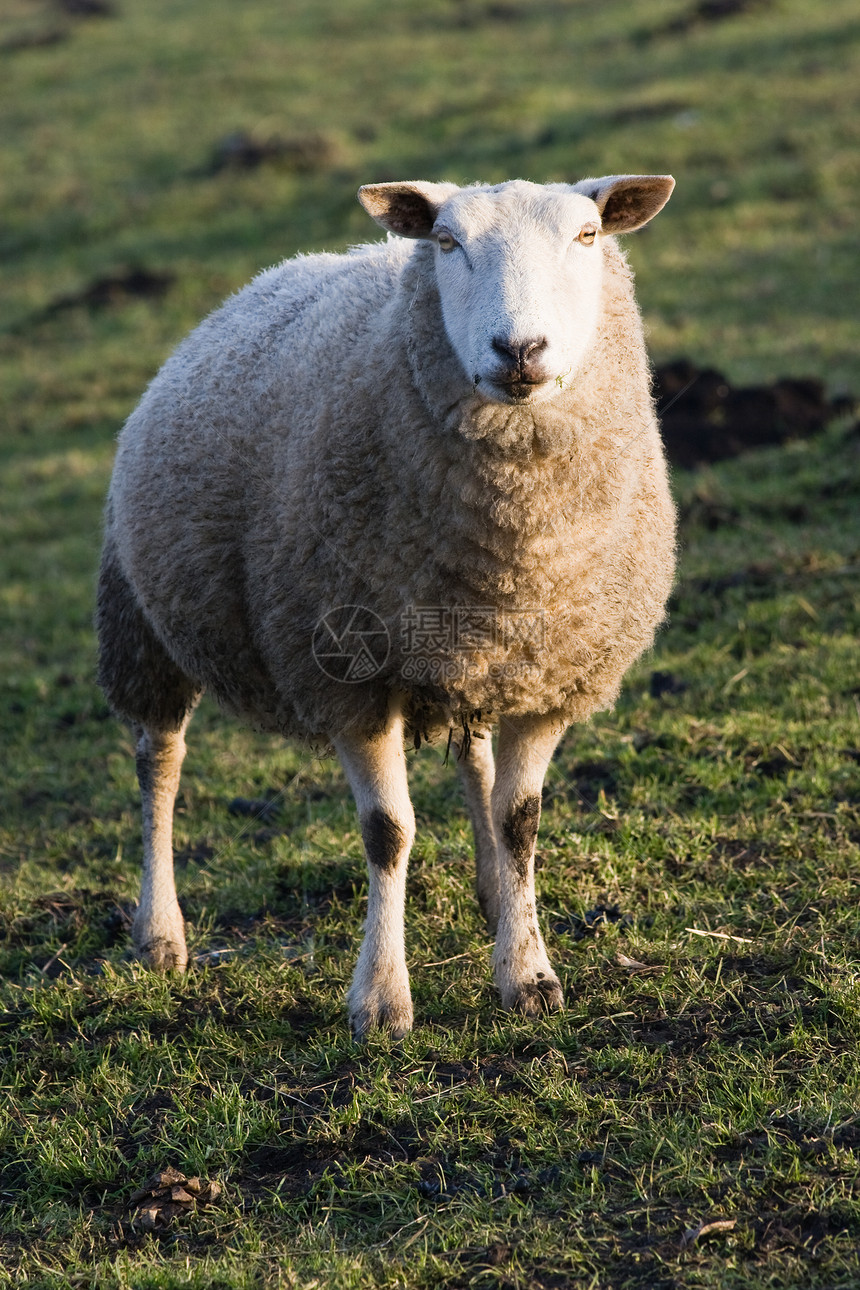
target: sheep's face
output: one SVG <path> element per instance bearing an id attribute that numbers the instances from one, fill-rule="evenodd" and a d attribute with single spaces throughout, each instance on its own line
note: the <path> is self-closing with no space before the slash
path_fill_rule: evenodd
<path id="1" fill-rule="evenodd" d="M 669 176 L 618 176 L 566 185 L 541 186 L 522 181 L 463 189 L 441 184 L 381 184 L 361 189 L 361 203 L 383 227 L 400 235 L 428 239 L 435 244 L 436 275 L 445 327 L 450 344 L 477 392 L 488 400 L 506 403 L 534 402 L 558 396 L 579 370 L 593 338 L 600 313 L 603 258 L 601 236 L 641 227 L 666 203 L 675 183 Z"/>

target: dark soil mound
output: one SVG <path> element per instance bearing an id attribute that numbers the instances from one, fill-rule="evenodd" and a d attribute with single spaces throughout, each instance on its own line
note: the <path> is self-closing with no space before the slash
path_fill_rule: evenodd
<path id="1" fill-rule="evenodd" d="M 781 379 L 768 386 L 733 387 L 721 373 L 713 369 L 699 369 L 689 360 L 681 359 L 655 370 L 655 395 L 667 455 L 673 465 L 688 468 L 736 456 L 749 449 L 780 444 L 788 440 L 808 437 L 822 430 L 833 417 L 851 410 L 851 400 L 828 400 L 822 382 L 815 378 Z"/>

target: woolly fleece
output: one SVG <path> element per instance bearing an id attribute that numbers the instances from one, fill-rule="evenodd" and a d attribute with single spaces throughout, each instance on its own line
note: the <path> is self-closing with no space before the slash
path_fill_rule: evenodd
<path id="1" fill-rule="evenodd" d="M 291 260 L 263 273 L 201 324 L 162 367 L 121 434 L 107 511 L 102 602 L 102 678 L 116 711 L 134 723 L 153 718 L 134 683 L 121 684 L 112 657 L 120 597 L 128 639 L 145 632 L 146 685 L 157 685 L 159 651 L 179 699 L 159 724 L 178 726 L 189 695 L 205 688 L 226 708 L 264 729 L 326 745 L 343 731 L 381 728 L 394 691 L 404 695 L 408 737 L 437 735 L 474 714 L 552 714 L 561 727 L 613 704 L 626 669 L 651 642 L 674 577 L 674 520 L 631 274 L 617 243 L 605 237 L 601 316 L 593 344 L 579 373 L 550 399 L 530 407 L 481 400 L 450 348 L 441 317 L 432 244 L 400 239 Z M 516 623 L 519 611 L 542 614 L 543 637 L 438 645 L 436 679 L 409 683 L 402 617 L 411 606 L 480 606 Z M 343 605 L 365 605 L 386 623 L 392 648 L 382 672 L 362 684 L 341 684 L 323 675 L 311 649 L 315 627 L 324 613 Z"/>

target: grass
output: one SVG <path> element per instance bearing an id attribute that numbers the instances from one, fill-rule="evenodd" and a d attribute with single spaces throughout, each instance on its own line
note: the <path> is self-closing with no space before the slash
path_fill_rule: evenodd
<path id="1" fill-rule="evenodd" d="M 351 1043 L 342 1004 L 360 933 L 366 880 L 355 818 L 339 768 L 236 726 L 204 703 L 193 724 L 176 825 L 178 876 L 195 966 L 181 982 L 153 979 L 125 957 L 141 849 L 130 738 L 110 717 L 93 680 L 92 596 L 103 497 L 117 428 L 173 342 L 256 269 L 298 249 L 338 248 L 373 234 L 353 197 L 360 181 L 411 176 L 551 179 L 632 169 L 674 171 L 679 191 L 651 231 L 629 241 L 655 358 L 686 354 L 746 382 L 813 373 L 835 392 L 860 390 L 856 257 L 858 26 L 851 4 L 762 3 L 732 20 L 668 32 L 684 5 L 668 0 L 509 4 L 428 0 L 423 6 L 155 0 L 105 18 L 69 19 L 36 0 L 9 0 L 0 21 L 3 290 L 0 722 L 4 762 L 0 799 L 0 1283 L 53 1287 L 607 1287 L 854 1287 L 860 1279 L 857 903 L 860 755 L 857 665 L 859 436 L 846 420 L 815 439 L 676 478 L 684 555 L 669 622 L 654 654 L 632 672 L 617 710 L 570 732 L 550 772 L 539 844 L 542 923 L 567 995 L 566 1013 L 528 1025 L 498 1012 L 471 886 L 471 843 L 462 801 L 438 750 L 424 749 L 410 761 L 419 831 L 408 888 L 408 943 L 418 1026 L 404 1042 Z M 149 1232 L 129 1198 L 165 1165 L 221 1182 L 218 1200 Z M 319 164 L 212 170 L 219 139 L 240 128 L 259 138 L 317 139 Z M 164 295 L 50 308 L 60 299 L 133 265 L 174 276 Z M 235 795 L 274 801 L 270 819 L 236 819 L 227 809 Z M 12 50 L 16 40 L 57 30 L 55 43 Z M 674 682 L 652 698 L 655 670 Z"/>

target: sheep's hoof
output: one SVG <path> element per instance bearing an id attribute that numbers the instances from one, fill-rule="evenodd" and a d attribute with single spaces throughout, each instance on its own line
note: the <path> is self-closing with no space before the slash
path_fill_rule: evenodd
<path id="1" fill-rule="evenodd" d="M 172 972 L 183 972 L 187 965 L 187 950 L 185 944 L 162 938 L 153 938 L 143 945 L 136 943 L 135 948 L 138 959 L 148 968 L 161 974 Z"/>
<path id="2" fill-rule="evenodd" d="M 382 1030 L 389 1031 L 394 1039 L 402 1039 L 413 1027 L 413 1009 L 410 1001 L 408 1006 L 403 1004 L 383 1004 L 369 1005 L 350 1009 L 350 1026 L 353 1037 L 356 1041 L 362 1041 L 373 1032 Z"/>
<path id="3" fill-rule="evenodd" d="M 504 1002 L 507 1009 L 527 1017 L 536 1017 L 547 1013 L 561 1011 L 563 1007 L 563 991 L 556 976 L 542 978 L 534 982 L 524 982 L 516 986 Z"/>

